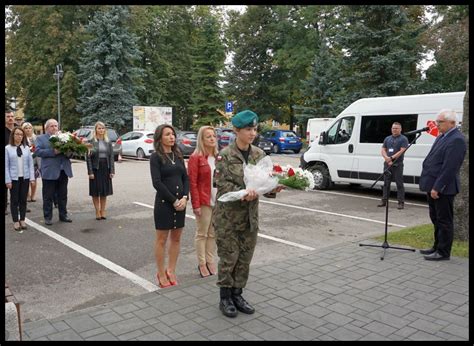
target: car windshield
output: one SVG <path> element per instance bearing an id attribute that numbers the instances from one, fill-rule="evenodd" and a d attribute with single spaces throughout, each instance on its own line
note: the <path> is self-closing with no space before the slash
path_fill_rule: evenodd
<path id="1" fill-rule="evenodd" d="M 190 139 L 195 139 L 197 138 L 197 134 L 195 133 L 185 133 L 184 136 Z"/>
<path id="2" fill-rule="evenodd" d="M 282 136 L 285 137 L 297 137 L 295 133 L 293 132 L 282 132 Z"/>

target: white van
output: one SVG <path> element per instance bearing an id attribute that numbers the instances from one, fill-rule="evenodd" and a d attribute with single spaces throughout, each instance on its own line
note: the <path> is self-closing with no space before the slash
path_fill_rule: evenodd
<path id="1" fill-rule="evenodd" d="M 319 141 L 319 136 L 322 131 L 325 131 L 335 118 L 310 118 L 312 119 L 308 119 L 307 123 L 306 132 L 306 138 L 308 142 L 309 145 L 313 144 L 317 144 Z"/>
<path id="2" fill-rule="evenodd" d="M 464 92 L 429 94 L 391 97 L 367 98 L 361 99 L 351 104 L 337 116 L 329 126 L 327 130 L 322 133 L 318 145 L 312 145 L 302 154 L 300 167 L 311 171 L 315 177 L 315 189 L 327 189 L 334 183 L 367 184 L 373 184 L 383 171 L 383 159 L 381 155 L 381 147 L 385 137 L 391 135 L 391 126 L 395 121 L 402 124 L 402 133 L 427 127 L 427 122 L 436 120 L 436 116 L 441 109 L 452 109 L 458 114 L 458 121 L 462 121 Z M 407 190 L 419 191 L 418 183 L 422 168 L 422 163 L 435 139 L 433 135 L 425 131 L 407 151 L 404 158 L 404 185 Z M 407 135 L 410 144 L 418 135 Z M 383 178 L 376 184 L 383 187 Z"/>

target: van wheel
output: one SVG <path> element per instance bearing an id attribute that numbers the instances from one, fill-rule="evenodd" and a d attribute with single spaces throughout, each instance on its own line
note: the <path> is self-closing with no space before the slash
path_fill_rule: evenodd
<path id="1" fill-rule="evenodd" d="M 298 154 L 299 153 L 301 149 L 296 149 L 298 150 L 293 150 L 295 154 Z"/>
<path id="2" fill-rule="evenodd" d="M 329 171 L 325 165 L 321 164 L 316 164 L 312 166 L 307 169 L 313 174 L 315 185 L 314 189 L 322 190 L 327 189 L 332 185 L 331 182 L 331 178 L 329 172 Z"/>
<path id="3" fill-rule="evenodd" d="M 279 148 L 277 144 L 274 144 L 272 148 L 273 153 L 277 154 L 281 152 L 280 151 Z"/>

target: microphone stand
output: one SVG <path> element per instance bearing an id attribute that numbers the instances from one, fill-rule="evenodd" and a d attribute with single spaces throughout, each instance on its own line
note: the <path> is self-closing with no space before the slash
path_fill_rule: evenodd
<path id="1" fill-rule="evenodd" d="M 413 249 L 390 246 L 387 240 L 388 230 L 388 214 L 390 194 L 390 187 L 391 183 L 386 187 L 382 187 L 388 189 L 387 193 L 387 197 L 385 215 L 385 227 L 384 240 L 383 244 L 379 245 L 371 244 L 359 244 L 359 246 L 379 247 L 383 248 L 383 252 L 380 260 L 384 260 L 385 253 L 386 249 L 391 248 L 393 249 L 404 250 L 415 252 L 417 250 Z M 370 188 L 373 188 L 378 181 L 385 175 L 390 176 L 392 167 L 397 161 L 399 157 L 397 157 L 393 162 L 392 166 L 389 166 L 387 168 L 375 181 Z M 409 144 L 405 152 L 409 149 L 414 142 L 420 137 L 422 132 L 420 132 Z"/>

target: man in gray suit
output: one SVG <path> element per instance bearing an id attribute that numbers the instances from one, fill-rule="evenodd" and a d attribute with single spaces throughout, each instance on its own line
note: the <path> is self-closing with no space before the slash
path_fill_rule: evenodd
<path id="1" fill-rule="evenodd" d="M 59 220 L 65 222 L 72 222 L 67 212 L 67 192 L 68 178 L 73 177 L 70 158 L 61 153 L 57 149 L 53 149 L 49 140 L 50 136 L 58 133 L 58 122 L 54 119 L 48 119 L 45 124 L 45 134 L 37 136 L 36 151 L 37 156 L 42 158 L 41 163 L 41 173 L 43 186 L 42 190 L 43 198 L 43 212 L 46 225 L 52 225 L 53 201 L 55 193 L 57 193 L 58 199 Z"/>
<path id="2" fill-rule="evenodd" d="M 430 151 L 423 162 L 419 185 L 421 191 L 427 192 L 429 207 L 430 218 L 434 226 L 434 244 L 431 249 L 420 250 L 426 260 L 436 261 L 445 260 L 449 260 L 453 241 L 453 210 L 454 198 L 460 189 L 460 181 L 459 172 L 467 150 L 465 138 L 456 125 L 457 119 L 455 111 L 443 109 L 437 115 L 436 123 L 440 134 L 435 141 Z"/>

